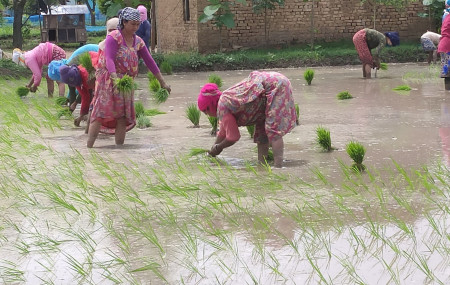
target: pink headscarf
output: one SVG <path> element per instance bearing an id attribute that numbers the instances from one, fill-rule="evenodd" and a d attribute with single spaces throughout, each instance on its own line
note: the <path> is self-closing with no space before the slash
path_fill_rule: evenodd
<path id="1" fill-rule="evenodd" d="M 198 106 L 200 111 L 204 112 L 208 106 L 213 106 L 217 107 L 217 103 L 222 93 L 218 88 L 218 86 L 214 83 L 208 83 L 203 86 L 203 87 L 200 92 L 198 98 Z"/>
<path id="2" fill-rule="evenodd" d="M 142 22 L 146 20 L 147 20 L 147 10 L 144 5 L 139 5 L 137 8 L 138 12 L 139 10 L 140 16 L 140 21 Z"/>

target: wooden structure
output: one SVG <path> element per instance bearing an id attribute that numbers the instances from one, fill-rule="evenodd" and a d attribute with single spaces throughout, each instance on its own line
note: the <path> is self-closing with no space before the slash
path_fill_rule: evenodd
<path id="1" fill-rule="evenodd" d="M 70 43 L 80 43 L 81 46 L 87 42 L 87 33 L 85 25 L 85 14 L 90 13 L 86 5 L 61 5 L 59 6 L 52 6 L 48 14 L 42 13 L 43 21 L 41 28 L 41 42 Z"/>

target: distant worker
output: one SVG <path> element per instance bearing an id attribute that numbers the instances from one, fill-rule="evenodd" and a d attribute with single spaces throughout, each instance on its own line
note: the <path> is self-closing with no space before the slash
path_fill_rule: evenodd
<path id="1" fill-rule="evenodd" d="M 438 47 L 437 52 L 440 53 L 441 61 L 441 78 L 445 78 L 445 88 L 446 90 L 450 90 L 450 80 L 449 65 L 448 63 L 450 59 L 450 17 L 446 17 L 443 22 L 441 28 L 441 36 Z"/>
<path id="2" fill-rule="evenodd" d="M 388 32 L 384 33 L 384 34 L 373 29 L 366 28 L 359 31 L 354 35 L 353 40 L 356 49 L 362 64 L 363 73 L 363 77 L 369 79 L 371 78 L 371 69 L 375 68 L 379 69 L 381 64 L 380 58 L 380 54 L 382 49 L 386 44 L 390 46 L 394 46 L 398 45 L 400 41 L 399 36 L 397 32 Z M 373 49 L 375 49 L 375 53 L 373 55 L 371 51 Z"/>
<path id="3" fill-rule="evenodd" d="M 148 22 L 147 10 L 144 5 L 139 5 L 137 8 L 140 14 L 140 19 L 141 23 L 138 30 L 136 31 L 136 35 L 142 38 L 147 48 L 148 49 L 150 45 L 151 27 L 151 25 L 149 21 Z"/>
<path id="4" fill-rule="evenodd" d="M 422 35 L 420 39 L 423 50 L 428 53 L 428 57 L 427 61 L 429 65 L 432 61 L 436 64 L 437 59 L 437 47 L 439 44 L 439 40 L 440 42 L 441 35 L 433 32 L 428 31 Z"/>

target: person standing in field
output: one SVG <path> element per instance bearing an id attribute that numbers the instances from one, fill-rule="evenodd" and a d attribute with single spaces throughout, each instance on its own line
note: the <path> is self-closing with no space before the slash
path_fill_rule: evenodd
<path id="1" fill-rule="evenodd" d="M 274 157 L 274 166 L 278 168 L 282 167 L 284 148 L 283 136 L 291 131 L 296 126 L 296 113 L 291 84 L 288 78 L 281 73 L 261 71 L 253 71 L 247 78 L 222 92 L 218 88 L 215 83 L 208 83 L 202 88 L 198 97 L 198 107 L 205 115 L 219 118 L 219 130 L 216 140 L 209 153 L 213 157 L 219 155 L 224 149 L 233 145 L 240 139 L 239 126 L 248 126 L 255 125 L 254 140 L 257 144 L 258 152 L 258 161 L 264 164 L 267 160 L 269 147 L 271 144 Z"/>
<path id="2" fill-rule="evenodd" d="M 375 68 L 379 69 L 381 64 L 380 58 L 380 54 L 382 49 L 386 44 L 390 46 L 395 46 L 399 44 L 399 38 L 398 33 L 394 32 L 388 32 L 384 33 L 384 34 L 373 29 L 366 28 L 359 31 L 355 34 L 353 38 L 353 42 L 357 51 L 359 57 L 362 63 L 363 77 L 369 79 L 371 78 L 371 70 Z M 372 49 L 376 49 L 374 53 L 372 53 Z"/>
<path id="3" fill-rule="evenodd" d="M 137 8 L 140 14 L 140 19 L 141 23 L 138 30 L 136 31 L 136 35 L 142 38 L 147 48 L 148 49 L 150 45 L 151 27 L 151 25 L 148 19 L 147 10 L 145 6 L 141 5 L 140 4 Z"/>
<path id="4" fill-rule="evenodd" d="M 439 40 L 440 42 L 441 35 L 430 31 L 428 31 L 422 35 L 420 39 L 422 47 L 424 51 L 424 52 L 428 53 L 428 57 L 427 60 L 428 64 L 431 64 L 432 60 L 435 64 L 437 60 L 437 47 L 439 44 Z"/>
<path id="5" fill-rule="evenodd" d="M 116 86 L 116 79 L 121 78 L 125 75 L 135 78 L 138 73 L 138 66 L 139 58 L 142 58 L 147 67 L 155 76 L 160 83 L 161 87 L 166 89 L 170 94 L 171 88 L 165 81 L 160 71 L 141 38 L 136 36 L 135 34 L 140 25 L 140 14 L 138 10 L 130 7 L 126 7 L 121 12 L 119 16 L 119 29 L 112 32 L 106 37 L 104 51 L 100 51 L 100 55 L 96 77 L 95 91 L 88 135 L 87 147 L 92 149 L 99 132 L 115 135 L 115 142 L 118 146 L 124 144 L 125 136 L 126 132 L 132 129 L 136 124 L 136 119 L 134 105 L 134 91 L 126 95 L 120 93 Z"/>

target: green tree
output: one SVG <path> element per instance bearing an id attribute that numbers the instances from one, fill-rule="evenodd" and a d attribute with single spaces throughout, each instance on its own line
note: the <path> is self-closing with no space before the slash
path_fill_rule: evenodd
<path id="1" fill-rule="evenodd" d="M 280 5 L 278 6 L 283 6 L 285 1 L 283 0 L 252 0 L 252 6 L 253 12 L 257 14 L 264 13 L 264 33 L 266 46 L 268 43 L 268 24 L 267 16 L 268 10 L 272 10 L 276 9 L 276 4 Z"/>
<path id="2" fill-rule="evenodd" d="M 426 8 L 427 9 L 423 12 L 419 12 L 418 15 L 419 17 L 428 18 L 430 23 L 431 23 L 430 29 L 434 31 L 440 32 L 440 30 L 442 22 L 443 8 L 444 8 L 445 4 L 444 5 L 445 0 L 423 0 L 423 4 Z"/>
<path id="3" fill-rule="evenodd" d="M 377 11 L 378 7 L 382 5 L 387 6 L 392 6 L 398 9 L 398 10 L 402 10 L 404 9 L 410 4 L 414 2 L 417 2 L 417 0 L 362 0 L 361 3 L 367 3 L 373 7 L 373 29 L 376 29 L 377 13 Z"/>
<path id="4" fill-rule="evenodd" d="M 151 6 L 150 2 L 152 1 L 150 0 L 145 1 L 135 0 L 96 0 L 98 1 L 99 9 L 101 12 L 109 18 L 117 16 L 118 11 L 123 8 L 126 7 L 131 7 L 135 8 L 139 5 L 141 4 L 145 6 L 149 10 Z"/>

